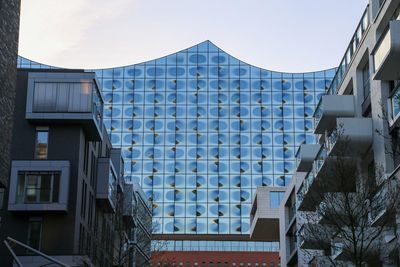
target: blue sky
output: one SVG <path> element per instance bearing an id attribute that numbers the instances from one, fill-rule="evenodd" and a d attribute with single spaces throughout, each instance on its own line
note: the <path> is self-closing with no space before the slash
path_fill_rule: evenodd
<path id="1" fill-rule="evenodd" d="M 278 71 L 295 72 L 313 71 L 333 67 L 338 65 L 367 4 L 367 0 L 205 0 L 199 1 L 187 0 L 22 0 L 19 54 L 33 60 L 56 66 L 79 68 L 103 68 L 138 63 L 166 55 L 186 48 L 208 39 L 230 54 L 252 65 Z"/>

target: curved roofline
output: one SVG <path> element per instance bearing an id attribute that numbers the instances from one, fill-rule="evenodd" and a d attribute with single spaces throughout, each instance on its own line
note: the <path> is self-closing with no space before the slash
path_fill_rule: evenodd
<path id="1" fill-rule="evenodd" d="M 213 45 L 223 52 L 235 59 L 248 65 L 259 69 L 271 72 L 279 73 L 284 74 L 308 74 L 332 70 L 337 68 L 338 67 L 333 67 L 315 71 L 299 72 L 287 72 L 275 71 L 273 70 L 260 67 L 254 65 L 241 60 L 222 49 L 211 41 L 210 40 L 206 40 L 191 46 L 166 55 L 145 61 L 126 65 L 122 65 L 113 67 L 101 68 L 68 68 L 69 69 L 73 69 L 94 70 L 107 70 L 111 69 L 122 68 L 137 65 L 144 64 L 147 62 L 158 60 L 184 51 L 192 48 L 200 44 L 207 42 L 211 43 Z M 57 68 L 66 69 L 66 68 L 62 67 L 59 67 L 42 63 L 28 59 L 28 58 L 21 56 L 20 57 L 39 64 L 48 66 L 53 68 Z"/>

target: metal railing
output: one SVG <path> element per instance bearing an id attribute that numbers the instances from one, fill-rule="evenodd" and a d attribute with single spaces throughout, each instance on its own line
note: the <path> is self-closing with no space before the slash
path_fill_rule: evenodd
<path id="1" fill-rule="evenodd" d="M 353 36 L 345 53 L 340 63 L 335 75 L 329 88 L 327 91 L 327 95 L 332 95 L 336 93 L 336 91 L 340 84 L 346 72 L 351 61 L 361 42 L 362 38 L 363 38 L 370 23 L 369 16 L 369 4 L 364 11 L 364 12 Z"/>

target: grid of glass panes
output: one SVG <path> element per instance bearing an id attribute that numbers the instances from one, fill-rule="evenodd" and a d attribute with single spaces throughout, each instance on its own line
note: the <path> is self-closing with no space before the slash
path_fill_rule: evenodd
<path id="1" fill-rule="evenodd" d="M 294 152 L 301 143 L 314 143 L 312 116 L 315 106 L 328 87 L 335 73 L 335 69 L 311 73 L 295 74 L 273 72 L 255 67 L 238 60 L 207 41 L 190 48 L 153 61 L 113 69 L 93 70 L 101 82 L 104 99 L 104 123 L 110 135 L 113 146 L 122 148 L 125 164 L 125 177 L 127 181 L 139 182 L 153 204 L 153 219 L 157 233 L 198 234 L 248 234 L 251 202 L 257 186 L 284 186 L 289 183 L 294 170 Z M 20 66 L 27 66 L 26 60 L 20 59 Z"/>
<path id="2" fill-rule="evenodd" d="M 238 241 L 206 241 L 184 240 L 152 240 L 152 250 L 155 251 L 247 251 L 274 252 L 279 251 L 279 242 L 260 242 Z"/>

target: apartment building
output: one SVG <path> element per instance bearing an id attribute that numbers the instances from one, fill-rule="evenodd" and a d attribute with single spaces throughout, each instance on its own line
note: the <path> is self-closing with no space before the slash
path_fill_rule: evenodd
<path id="1" fill-rule="evenodd" d="M 317 144 L 301 144 L 296 154 L 296 169 L 280 205 L 280 254 L 282 266 L 330 266 L 332 260 L 340 266 L 354 266 L 357 257 L 350 257 L 354 251 L 361 251 L 372 256 L 357 256 L 362 263 L 371 266 L 399 266 L 399 233 L 397 229 L 399 224 L 397 198 L 390 198 L 389 191 L 396 192 L 399 184 L 399 153 L 398 145 L 399 93 L 400 65 L 398 48 L 400 44 L 400 0 L 371 0 L 365 10 L 332 82 L 325 94 L 319 101 L 313 115 L 314 122 L 313 126 Z M 354 233 L 363 233 L 366 237 L 358 239 L 370 244 L 367 250 L 361 242 L 351 242 L 351 238 L 344 237 L 352 225 Z M 347 163 L 346 170 L 353 170 L 353 174 L 347 172 L 348 178 L 343 185 L 338 177 L 338 163 Z M 334 210 L 338 219 L 343 219 L 340 227 L 343 231 L 338 231 L 339 225 L 334 225 L 327 214 Z M 360 212 L 360 220 L 352 223 L 345 220 L 351 217 L 348 212 Z M 377 190 L 373 196 L 364 197 L 368 188 L 373 188 Z M 347 210 L 338 203 L 348 203 Z M 317 238 L 319 232 L 324 238 Z M 355 245 L 351 250 L 349 245 Z"/>
<path id="2" fill-rule="evenodd" d="M 120 149 L 113 148 L 103 123 L 103 112 L 104 102 L 95 73 L 88 73 L 78 70 L 45 70 L 19 69 L 17 73 L 16 106 L 14 117 L 13 138 L 11 146 L 11 172 L 7 189 L 3 189 L 0 214 L 1 218 L 1 241 L 9 237 L 35 249 L 31 251 L 17 245 L 11 239 L 7 239 L 9 246 L 13 245 L 11 251 L 4 246 L 0 250 L 0 256 L 5 267 L 20 263 L 24 266 L 37 266 L 41 265 L 58 266 L 54 260 L 70 266 L 112 266 L 149 266 L 151 230 L 151 206 L 138 184 L 123 182 L 124 162 Z M 51 257 L 50 261 L 35 252 L 37 250 Z M 135 265 L 135 260 L 141 264 Z"/>

